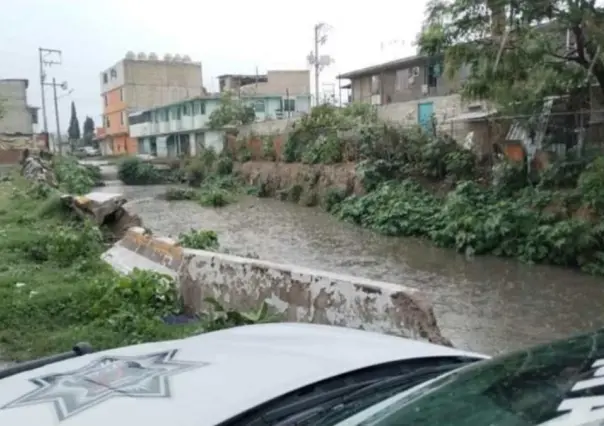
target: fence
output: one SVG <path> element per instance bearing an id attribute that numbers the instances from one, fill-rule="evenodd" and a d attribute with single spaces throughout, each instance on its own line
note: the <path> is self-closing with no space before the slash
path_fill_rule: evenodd
<path id="1" fill-rule="evenodd" d="M 440 121 L 436 120 L 423 130 L 437 135 L 447 135 L 462 145 L 475 151 L 482 161 L 492 161 L 497 154 L 510 153 L 512 144 L 517 146 L 521 159 L 532 146 L 535 150 L 561 155 L 571 148 L 578 146 L 584 151 L 604 152 L 604 110 L 577 110 L 575 111 L 554 111 L 546 115 L 533 114 L 484 116 L 467 114 Z M 240 130 L 240 137 L 247 138 L 247 143 L 252 159 L 257 160 L 265 159 L 266 145 L 272 143 L 274 153 L 279 158 L 288 135 L 297 119 L 288 120 L 273 120 L 245 126 Z M 389 124 L 403 133 L 418 130 L 418 124 L 410 121 L 407 117 L 401 116 L 399 122 L 390 120 Z M 345 143 L 344 158 L 354 162 L 357 158 L 352 145 L 356 144 L 354 132 L 346 132 L 341 138 L 351 140 Z M 228 145 L 231 150 L 236 150 L 236 137 L 230 137 Z"/>

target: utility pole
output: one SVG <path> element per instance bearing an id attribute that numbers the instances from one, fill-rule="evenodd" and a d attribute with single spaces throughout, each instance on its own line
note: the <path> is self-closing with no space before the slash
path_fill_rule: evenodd
<path id="1" fill-rule="evenodd" d="M 314 26 L 314 50 L 310 52 L 307 57 L 307 61 L 309 65 L 313 66 L 315 77 L 315 88 L 316 106 L 320 105 L 320 84 L 319 80 L 320 74 L 323 68 L 333 63 L 333 59 L 328 55 L 320 56 L 319 51 L 319 47 L 327 42 L 327 35 L 323 33 L 325 30 L 329 29 L 328 25 L 324 23 L 319 23 Z"/>
<path id="2" fill-rule="evenodd" d="M 314 28 L 314 56 L 316 60 L 314 61 L 315 79 L 315 91 L 316 103 L 317 107 L 320 103 L 319 90 L 320 85 L 319 84 L 320 64 L 318 59 L 319 57 L 320 35 L 320 31 L 322 27 L 322 24 L 317 24 Z"/>
<path id="3" fill-rule="evenodd" d="M 53 78 L 52 83 L 55 114 L 57 134 L 57 138 L 59 149 L 59 154 L 62 155 L 62 141 L 60 127 L 60 121 L 58 107 L 58 101 L 57 92 L 56 88 L 57 86 L 55 78 Z"/>
<path id="4" fill-rule="evenodd" d="M 59 87 L 63 90 L 67 90 L 68 87 L 67 82 L 57 83 L 55 78 L 53 78 L 51 83 L 44 83 L 42 87 L 47 86 L 52 86 L 53 90 L 53 98 L 54 102 L 55 116 L 57 132 L 57 138 L 59 154 L 62 155 L 62 142 L 60 126 L 60 117 L 58 108 L 58 104 L 57 87 Z"/>
<path id="5" fill-rule="evenodd" d="M 48 125 L 47 112 L 45 98 L 45 86 L 47 85 L 45 82 L 46 78 L 45 67 L 61 64 L 61 57 L 62 53 L 61 50 L 54 49 L 50 49 L 39 47 L 39 58 L 40 78 L 41 98 L 43 114 L 43 123 L 44 129 L 43 129 L 48 137 Z M 58 60 L 56 59 L 48 59 L 48 55 L 53 55 L 58 56 Z"/>

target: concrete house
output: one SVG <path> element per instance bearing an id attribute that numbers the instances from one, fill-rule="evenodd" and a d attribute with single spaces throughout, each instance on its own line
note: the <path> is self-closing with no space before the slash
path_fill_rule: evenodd
<path id="1" fill-rule="evenodd" d="M 310 70 L 270 70 L 265 74 L 249 75 L 230 74 L 218 76 L 220 92 L 230 91 L 237 96 L 244 97 L 267 98 L 266 108 L 255 108 L 258 120 L 289 118 L 310 110 L 311 101 L 310 82 Z"/>
<path id="2" fill-rule="evenodd" d="M 346 79 L 350 80 L 351 101 L 369 103 L 379 106 L 380 116 L 384 119 L 402 124 L 419 124 L 426 127 L 434 116 L 439 123 L 463 120 L 469 117 L 489 114 L 481 102 L 463 104 L 458 92 L 468 74 L 466 69 L 460 70 L 454 79 L 450 79 L 445 75 L 442 59 L 419 55 L 404 58 L 338 75 L 338 79 Z"/>
<path id="3" fill-rule="evenodd" d="M 222 95 L 218 95 L 201 96 L 132 113 L 128 117 L 130 137 L 134 138 L 137 142 L 137 152 L 143 154 L 149 154 L 160 157 L 175 157 L 181 155 L 194 155 L 204 147 L 212 147 L 219 152 L 223 149 L 224 131 L 209 130 L 207 123 L 212 112 L 220 106 Z M 240 98 L 255 109 L 257 122 L 277 119 L 284 115 L 292 117 L 298 116 L 309 111 L 310 98 L 305 96 L 295 96 L 289 97 L 276 94 L 241 94 Z"/>
<path id="4" fill-rule="evenodd" d="M 0 79 L 0 134 L 5 135 L 11 135 L 30 136 L 36 133 L 36 126 L 38 122 L 38 108 L 28 105 L 27 93 L 29 82 L 27 79 Z"/>
<path id="5" fill-rule="evenodd" d="M 148 54 L 130 52 L 122 60 L 100 73 L 100 86 L 103 105 L 103 123 L 102 140 L 99 145 L 104 155 L 121 154 L 132 154 L 137 152 L 137 139 L 130 136 L 128 130 L 129 126 L 128 119 L 129 113 L 143 110 L 193 97 L 200 96 L 204 93 L 202 85 L 202 67 L 200 62 L 194 62 L 187 56 L 173 55 L 167 54 L 161 59 L 152 53 Z"/>

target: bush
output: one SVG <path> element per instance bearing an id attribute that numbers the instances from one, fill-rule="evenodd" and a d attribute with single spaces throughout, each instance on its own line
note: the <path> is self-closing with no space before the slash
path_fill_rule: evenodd
<path id="1" fill-rule="evenodd" d="M 590 273 L 604 273 L 604 227 L 571 218 L 563 219 L 538 208 L 541 201 L 546 205 L 552 198 L 539 199 L 538 193 L 532 192 L 513 197 L 503 197 L 496 189 L 486 190 L 471 182 L 462 182 L 443 200 L 427 192 L 411 181 L 401 183 L 391 182 L 380 185 L 376 190 L 364 196 L 346 198 L 335 210 L 340 218 L 388 235 L 397 236 L 415 236 L 427 238 L 442 247 L 453 248 L 465 254 L 491 254 L 508 257 L 515 257 L 528 262 L 547 263 L 563 266 L 578 267 Z"/>
<path id="2" fill-rule="evenodd" d="M 120 161 L 118 168 L 118 178 L 124 183 L 128 185 L 147 185 L 160 183 L 161 179 L 160 174 L 154 165 L 137 157 L 127 157 Z"/>
<path id="3" fill-rule="evenodd" d="M 222 176 L 227 176 L 233 174 L 234 164 L 231 158 L 225 156 L 221 156 L 216 162 L 215 170 L 217 175 Z"/>
<path id="4" fill-rule="evenodd" d="M 167 188 L 165 195 L 166 200 L 171 201 L 194 200 L 198 198 L 198 193 L 194 190 L 187 188 Z"/>
<path id="5" fill-rule="evenodd" d="M 587 166 L 584 172 L 579 176 L 577 189 L 581 192 L 585 204 L 599 213 L 604 213 L 604 156 L 597 158 Z"/>
<path id="6" fill-rule="evenodd" d="M 222 207 L 231 203 L 232 199 L 231 194 L 227 191 L 223 189 L 216 187 L 211 187 L 206 189 L 201 190 L 199 197 L 199 203 L 204 206 L 211 207 Z"/>
<path id="7" fill-rule="evenodd" d="M 214 251 L 219 248 L 219 241 L 216 232 L 209 230 L 196 230 L 192 229 L 187 233 L 181 233 L 178 240 L 181 245 L 188 248 L 202 250 L 209 250 Z"/>
<path id="8" fill-rule="evenodd" d="M 53 160 L 54 171 L 58 182 L 65 191 L 71 194 L 80 195 L 88 193 L 91 189 L 102 181 L 101 176 L 100 169 L 97 167 L 84 166 L 79 164 L 77 158 L 69 156 L 55 156 Z"/>

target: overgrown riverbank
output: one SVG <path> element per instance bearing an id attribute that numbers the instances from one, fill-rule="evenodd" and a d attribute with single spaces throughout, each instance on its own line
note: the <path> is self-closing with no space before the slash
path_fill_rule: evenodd
<path id="1" fill-rule="evenodd" d="M 264 319 L 237 313 L 219 315 L 211 320 L 203 316 L 194 321 L 185 318 L 184 324 L 174 325 L 170 323 L 182 322 L 182 309 L 176 287 L 169 278 L 147 271 L 136 271 L 128 276 L 120 276 L 99 259 L 108 242 L 105 232 L 90 222 L 84 221 L 62 203 L 59 192 L 44 184 L 27 181 L 16 172 L 0 181 L 0 255 L 2 262 L 0 269 L 0 347 L 3 358 L 18 361 L 67 350 L 78 341 L 90 341 L 96 349 L 101 349 L 143 342 L 177 338 L 196 333 Z M 74 159 L 62 158 L 55 161 L 56 176 L 64 192 L 85 193 L 93 186 L 96 169 L 79 167 Z"/>
<path id="2" fill-rule="evenodd" d="M 243 163 L 236 168 L 248 183 L 255 185 L 259 196 L 272 196 L 310 206 L 319 205 L 341 219 L 391 236 L 415 236 L 429 239 L 438 246 L 451 248 L 469 255 L 489 254 L 517 258 L 526 262 L 544 263 L 580 269 L 588 273 L 604 275 L 604 157 L 580 156 L 570 153 L 541 172 L 528 172 L 527 166 L 501 161 L 492 169 L 480 161 L 472 151 L 464 149 L 448 138 L 411 129 L 402 129 L 381 123 L 369 109 L 359 106 L 339 110 L 326 106 L 315 109 L 298 123 L 283 146 L 280 159 L 270 152 L 271 139 L 264 136 L 264 161 L 272 160 L 274 166 L 245 162 L 251 158 L 247 139 L 240 139 L 230 154 Z"/>

